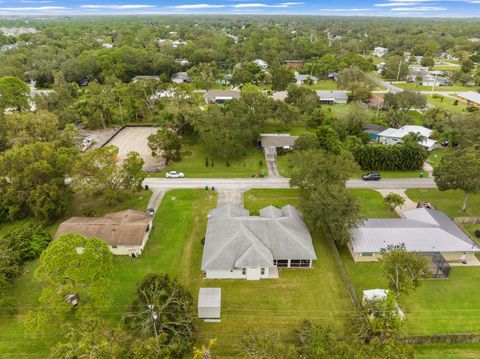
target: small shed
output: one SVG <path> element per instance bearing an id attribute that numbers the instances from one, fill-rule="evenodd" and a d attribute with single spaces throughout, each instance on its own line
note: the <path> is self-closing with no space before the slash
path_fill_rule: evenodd
<path id="1" fill-rule="evenodd" d="M 199 288 L 198 307 L 198 317 L 201 319 L 205 319 L 205 321 L 219 321 L 221 312 L 221 288 Z"/>

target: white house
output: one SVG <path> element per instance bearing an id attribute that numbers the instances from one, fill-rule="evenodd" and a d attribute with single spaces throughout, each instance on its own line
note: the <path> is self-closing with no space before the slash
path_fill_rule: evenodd
<path id="1" fill-rule="evenodd" d="M 73 217 L 61 223 L 55 235 L 55 238 L 67 233 L 76 233 L 88 238 L 94 237 L 105 241 L 113 254 L 122 255 L 138 256 L 142 253 L 148 239 L 152 225 L 153 216 L 144 212 L 133 210 L 126 210 L 124 211 L 108 214 L 102 217 Z"/>
<path id="2" fill-rule="evenodd" d="M 205 93 L 204 97 L 207 104 L 213 104 L 215 103 L 220 104 L 230 100 L 239 99 L 241 95 L 241 92 L 237 90 L 210 90 Z"/>
<path id="3" fill-rule="evenodd" d="M 427 254 L 439 253 L 449 262 L 468 262 L 476 260 L 475 253 L 480 252 L 480 248 L 449 218 L 443 212 L 433 209 L 420 208 L 402 212 L 405 218 L 380 218 L 368 219 L 352 231 L 352 239 L 349 245 L 350 251 L 355 262 L 376 261 L 381 258 L 381 251 L 389 246 L 404 245 L 407 251 Z"/>
<path id="4" fill-rule="evenodd" d="M 388 53 L 388 49 L 383 47 L 375 47 L 373 53 L 373 55 L 378 57 L 382 57 Z"/>
<path id="5" fill-rule="evenodd" d="M 229 204 L 213 209 L 209 215 L 201 268 L 208 279 L 237 279 L 258 280 L 262 278 L 278 278 L 278 268 L 310 268 L 316 256 L 311 236 L 300 212 L 290 205 L 285 206 L 281 209 L 271 206 L 261 209 L 258 216 L 250 216 L 248 210 L 233 204 Z"/>
<path id="6" fill-rule="evenodd" d="M 262 70 L 266 70 L 268 67 L 268 63 L 265 61 L 261 59 L 256 59 L 252 61 L 254 63 L 259 66 Z"/>
<path id="7" fill-rule="evenodd" d="M 297 85 L 302 85 L 306 83 L 310 83 L 315 84 L 318 82 L 318 78 L 314 76 L 306 74 L 300 74 L 297 72 L 295 72 L 295 80 Z"/>
<path id="8" fill-rule="evenodd" d="M 321 104 L 334 104 L 339 103 L 344 104 L 348 102 L 348 92 L 346 91 L 316 91 L 316 93 L 319 98 L 320 105 Z"/>
<path id="9" fill-rule="evenodd" d="M 405 136 L 410 133 L 418 133 L 425 138 L 423 139 L 425 140 L 418 142 L 423 146 L 429 151 L 433 149 L 436 141 L 430 138 L 433 132 L 433 131 L 429 129 L 422 126 L 407 125 L 397 129 L 393 128 L 389 128 L 379 133 L 377 137 L 377 141 L 384 144 L 391 145 L 397 144 L 402 142 Z"/>

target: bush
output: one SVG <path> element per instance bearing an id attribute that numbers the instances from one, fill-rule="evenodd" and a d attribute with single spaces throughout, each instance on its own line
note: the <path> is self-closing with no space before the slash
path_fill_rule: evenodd
<path id="1" fill-rule="evenodd" d="M 475 230 L 475 236 L 478 238 L 480 238 L 480 229 L 476 229 L 478 230 Z"/>
<path id="2" fill-rule="evenodd" d="M 416 144 L 401 144 L 395 145 L 373 144 L 367 144 L 369 145 L 358 146 L 352 149 L 352 152 L 356 161 L 363 170 L 406 170 L 417 170 L 422 168 L 428 154 L 424 148 Z"/>
<path id="3" fill-rule="evenodd" d="M 0 299 L 0 315 L 5 316 L 13 316 L 17 314 L 18 313 L 18 309 L 16 303 L 16 299 L 13 297 L 4 297 Z"/>

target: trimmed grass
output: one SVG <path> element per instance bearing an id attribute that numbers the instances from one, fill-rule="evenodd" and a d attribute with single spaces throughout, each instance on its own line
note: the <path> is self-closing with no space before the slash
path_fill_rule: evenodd
<path id="1" fill-rule="evenodd" d="M 434 168 L 438 166 L 445 155 L 448 154 L 455 152 L 455 149 L 451 148 L 445 148 L 441 147 L 443 148 L 437 148 L 429 152 L 428 159 L 427 157 L 427 162 Z"/>
<path id="2" fill-rule="evenodd" d="M 471 87 L 460 85 L 455 84 L 451 86 L 435 86 L 435 91 L 449 92 L 466 91 L 475 91 L 479 88 L 475 87 Z M 423 91 L 431 91 L 433 87 L 429 86 L 424 86 L 413 83 L 394 83 L 395 86 L 406 90 Z"/>
<path id="3" fill-rule="evenodd" d="M 443 110 L 449 111 L 452 112 L 463 112 L 467 107 L 465 104 L 459 101 L 457 105 L 454 105 L 455 99 L 448 97 L 444 97 L 440 98 L 431 96 L 433 95 L 428 95 L 427 98 L 427 102 Z"/>
<path id="4" fill-rule="evenodd" d="M 452 190 L 441 192 L 437 189 L 407 189 L 406 192 L 407 196 L 415 202 L 430 202 L 438 209 L 446 213 L 449 217 L 480 216 L 480 194 L 470 194 L 468 197 L 468 202 L 467 211 L 463 212 L 460 210 L 463 202 L 463 192 L 459 190 Z"/>
<path id="5" fill-rule="evenodd" d="M 318 84 L 310 85 L 303 85 L 303 87 L 314 90 L 337 90 L 338 88 L 338 83 L 332 80 L 320 80 L 316 83 Z"/>
<path id="6" fill-rule="evenodd" d="M 227 167 L 225 159 L 213 158 L 214 165 L 212 168 L 212 159 L 205 151 L 202 145 L 196 144 L 187 144 L 183 146 L 181 153 L 181 161 L 172 163 L 163 171 L 153 174 L 154 177 L 165 177 L 165 173 L 169 171 L 180 171 L 185 173 L 185 177 L 192 178 L 246 178 L 262 171 L 266 174 L 267 170 L 265 166 L 263 152 L 259 149 L 253 147 L 249 149 L 246 156 L 242 156 L 229 160 L 230 167 Z M 205 159 L 207 156 L 209 160 L 209 167 L 205 166 Z"/>
<path id="7" fill-rule="evenodd" d="M 450 278 L 445 280 L 424 280 L 415 292 L 407 296 L 401 296 L 399 302 L 406 315 L 406 318 L 402 327 L 401 332 L 408 335 L 419 334 L 480 332 L 480 322 L 476 319 L 480 314 L 480 310 L 477 299 L 480 294 L 480 287 L 476 284 L 480 279 L 480 267 L 452 267 Z M 342 251 L 342 257 L 348 269 L 353 284 L 358 295 L 361 296 L 363 290 L 377 288 L 388 288 L 388 281 L 383 277 L 381 264 L 377 262 L 354 263 L 348 250 L 345 247 Z"/>
<path id="8" fill-rule="evenodd" d="M 351 176 L 353 178 L 360 178 L 363 174 L 371 172 L 379 172 L 383 178 L 418 178 L 422 172 L 427 175 L 423 170 L 409 171 L 383 171 L 361 170 L 353 170 Z M 277 156 L 277 165 L 279 172 L 281 176 L 289 177 L 290 167 L 290 159 L 292 156 L 290 152 L 286 154 Z"/>
<path id="9" fill-rule="evenodd" d="M 415 345 L 414 347 L 417 352 L 417 359 L 459 359 L 463 358 L 468 359 L 478 358 L 480 355 L 480 348 L 478 344 L 437 344 L 433 345 Z"/>

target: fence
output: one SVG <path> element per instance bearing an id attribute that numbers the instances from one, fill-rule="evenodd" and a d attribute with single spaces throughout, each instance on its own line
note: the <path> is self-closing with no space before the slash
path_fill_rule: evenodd
<path id="1" fill-rule="evenodd" d="M 480 217 L 456 217 L 452 220 L 457 224 L 480 224 Z"/>
<path id="2" fill-rule="evenodd" d="M 357 310 L 361 310 L 362 306 L 351 281 L 347 270 L 340 256 L 338 249 L 335 243 L 331 240 L 327 240 L 328 243 L 331 249 L 334 259 L 341 274 L 344 283 L 350 295 L 351 299 Z"/>
<path id="3" fill-rule="evenodd" d="M 480 343 L 480 334 L 476 333 L 454 333 L 450 334 L 443 334 L 425 335 L 407 336 L 398 338 L 398 341 L 407 344 L 438 344 L 442 343 L 449 344 L 465 344 Z"/>

